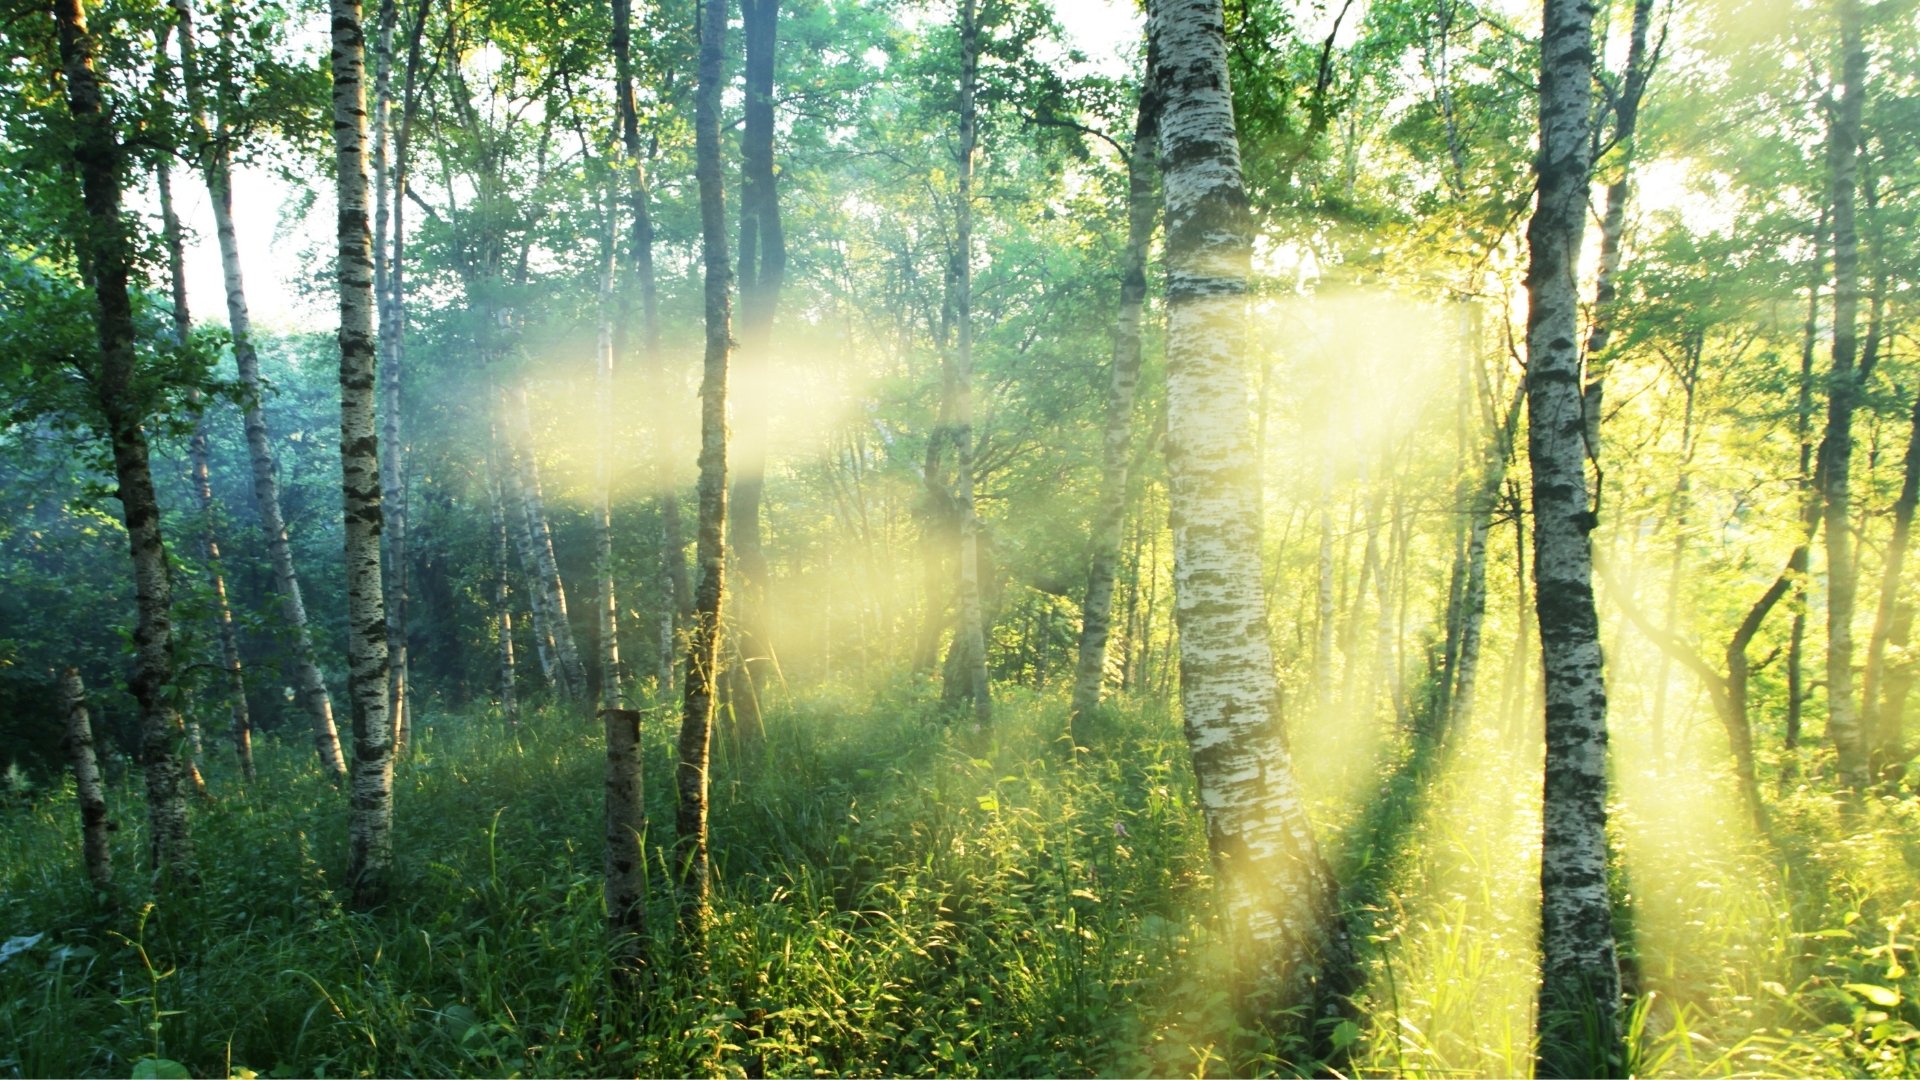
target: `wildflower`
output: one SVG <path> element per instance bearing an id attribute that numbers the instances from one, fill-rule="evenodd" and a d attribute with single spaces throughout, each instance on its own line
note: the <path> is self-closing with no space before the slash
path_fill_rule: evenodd
<path id="1" fill-rule="evenodd" d="M 1113 824 L 1114 830 L 1114 834 L 1116 838 L 1127 838 L 1129 833 L 1123 821 L 1115 820 Z"/>

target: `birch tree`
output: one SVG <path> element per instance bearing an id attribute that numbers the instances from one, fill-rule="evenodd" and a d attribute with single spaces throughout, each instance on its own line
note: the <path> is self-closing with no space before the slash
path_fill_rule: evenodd
<path id="1" fill-rule="evenodd" d="M 1152 83 L 1162 95 L 1158 154 L 1164 194 L 1167 274 L 1167 447 L 1174 540 L 1175 609 L 1181 670 L 1180 697 L 1227 930 L 1266 1021 L 1278 1021 L 1281 1008 L 1338 994 L 1350 972 L 1350 947 L 1339 918 L 1337 886 L 1319 851 L 1288 753 L 1276 732 L 1277 692 L 1262 579 L 1258 479 L 1251 424 L 1246 321 L 1252 238 L 1227 72 L 1224 16 L 1220 0 L 1155 0 L 1148 12 Z"/>
<path id="2" fill-rule="evenodd" d="M 681 930 L 696 953 L 709 917 L 708 802 L 710 747 L 724 582 L 727 493 L 727 378 L 731 341 L 728 258 L 720 138 L 720 112 L 728 0 L 704 0 L 700 8 L 700 43 L 696 97 L 696 172 L 701 218 L 705 326 L 698 489 L 699 511 L 696 550 L 697 581 L 685 670 L 682 718 L 677 750 L 676 785 L 677 798 L 675 863 L 678 873 Z"/>
<path id="3" fill-rule="evenodd" d="M 348 877 L 357 907 L 375 907 L 386 900 L 392 861 L 392 746 L 386 617 L 381 565 L 382 495 L 375 418 L 377 351 L 367 165 L 366 47 L 359 0 L 332 0 L 330 64 L 338 214 L 338 267 L 342 490 L 344 503 L 349 669 L 353 741 Z"/>
<path id="4" fill-rule="evenodd" d="M 1540 85 L 1540 136 L 1536 160 L 1537 200 L 1528 229 L 1527 409 L 1537 616 L 1545 675 L 1545 755 L 1541 892 L 1541 980 L 1538 992 L 1536 1070 L 1540 1076 L 1611 1075 L 1620 1068 L 1620 975 L 1613 937 L 1607 870 L 1606 696 L 1592 577 L 1591 532 L 1596 523 L 1589 501 L 1579 365 L 1577 273 L 1591 171 L 1590 122 L 1594 8 L 1590 0 L 1545 0 Z"/>
<path id="5" fill-rule="evenodd" d="M 140 758 L 145 778 L 151 867 L 166 888 L 189 887 L 197 878 L 183 758 L 185 732 L 176 702 L 174 645 L 171 618 L 172 582 L 149 460 L 149 447 L 135 390 L 136 336 L 130 290 L 133 248 L 121 204 L 125 154 L 114 132 L 104 80 L 95 68 L 96 43 L 81 0 L 58 0 L 54 8 L 67 109 L 74 125 L 73 162 L 78 173 L 87 229 L 79 244 L 91 270 L 100 365 L 91 382 L 111 446 L 117 490 L 131 555 L 137 614 L 133 637 L 135 661 L 131 687 L 141 718 Z"/>
<path id="6" fill-rule="evenodd" d="M 243 417 L 256 505 L 266 539 L 282 614 L 293 639 L 296 685 L 323 768 L 338 781 L 346 779 L 347 767 L 341 752 L 330 696 L 318 666 L 307 613 L 293 557 L 264 410 L 264 395 L 233 216 L 230 138 L 224 118 L 209 99 L 209 84 L 199 60 L 190 0 L 172 0 L 191 121 L 201 143 L 201 171 L 213 211 L 221 259 L 233 354 L 243 397 Z"/>

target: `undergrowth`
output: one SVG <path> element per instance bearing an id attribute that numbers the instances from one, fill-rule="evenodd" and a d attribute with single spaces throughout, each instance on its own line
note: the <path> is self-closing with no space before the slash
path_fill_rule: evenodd
<path id="1" fill-rule="evenodd" d="M 757 752 L 720 751 L 713 782 L 714 915 L 703 969 L 680 965 L 662 846 L 671 842 L 671 715 L 647 714 L 652 966 L 642 996 L 610 997 L 600 882 L 601 755 L 598 724 L 550 709 L 512 731 L 490 716 L 425 716 L 396 778 L 398 874 L 390 905 L 369 915 L 342 908 L 345 796 L 316 775 L 304 745 L 263 739 L 252 789 L 215 765 L 217 796 L 195 818 L 204 880 L 191 896 L 158 901 L 139 886 L 144 817 L 136 783 L 113 788 L 118 902 L 96 899 L 78 865 L 78 817 L 69 787 L 0 809 L 0 1075 L 1250 1075 L 1325 1072 L 1330 1065 L 1236 1022 L 1226 954 L 1211 926 L 1207 851 L 1178 723 L 1151 702 L 1101 712 L 1068 763 L 1061 700 L 1008 690 L 991 731 L 942 721 L 924 688 L 903 683 L 874 693 L 819 692 L 773 715 Z M 1716 782 L 1681 760 L 1654 777 L 1622 776 L 1615 815 L 1624 938 L 1639 995 L 1631 1016 L 1635 1072 L 1652 1075 L 1912 1075 L 1920 1071 L 1915 1012 L 1920 823 L 1910 791 L 1848 816 L 1811 786 L 1780 796 L 1771 846 L 1738 830 L 1712 805 L 1683 812 L 1646 793 Z M 1522 1075 L 1530 1067 L 1539 795 L 1522 753 L 1495 732 L 1472 732 L 1442 756 L 1404 761 L 1384 742 L 1383 782 L 1357 804 L 1321 808 L 1368 975 L 1355 1023 L 1334 1033 L 1345 1071 L 1367 1075 Z"/>

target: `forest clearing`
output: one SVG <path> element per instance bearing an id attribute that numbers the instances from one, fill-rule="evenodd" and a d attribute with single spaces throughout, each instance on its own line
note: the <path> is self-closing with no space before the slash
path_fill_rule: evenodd
<path id="1" fill-rule="evenodd" d="M 0 160 L 0 1076 L 1920 1076 L 1920 752 L 1906 717 L 1919 664 L 1909 543 L 1920 492 L 1920 6 L 1905 0 L 730 0 L 520 4 L 486 0 L 4 0 Z"/>

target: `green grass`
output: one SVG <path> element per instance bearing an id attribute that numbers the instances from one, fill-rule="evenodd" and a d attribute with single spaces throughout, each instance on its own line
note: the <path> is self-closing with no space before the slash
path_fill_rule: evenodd
<path id="1" fill-rule="evenodd" d="M 652 970 L 645 1008 L 607 998 L 600 872 L 601 765 L 598 724 L 550 711 L 528 719 L 517 737 L 488 716 L 428 716 L 396 778 L 398 874 L 391 906 L 369 916 L 341 908 L 346 800 L 315 774 L 303 743 L 263 740 L 260 782 L 248 792 L 216 766 L 217 798 L 195 817 L 205 881 L 192 896 L 153 904 L 139 885 L 143 814 L 134 785 L 113 788 L 120 906 L 96 904 L 78 866 L 78 815 L 68 790 L 0 810 L 0 942 L 42 935 L 0 963 L 0 1075 L 129 1075 L 177 1061 L 194 1075 L 1240 1075 L 1313 1071 L 1325 1065 L 1236 1022 L 1222 945 L 1210 927 L 1208 859 L 1178 724 L 1151 702 L 1102 713 L 1091 750 L 1066 760 L 1062 700 L 1008 689 L 991 732 L 938 721 L 924 687 L 902 684 L 873 693 L 817 692 L 771 717 L 762 753 L 717 763 L 713 785 L 714 917 L 704 972 L 678 970 L 662 843 L 671 840 L 670 717 L 650 713 L 644 730 L 653 858 Z M 1643 995 L 1634 1016 L 1638 1070 L 1647 1074 L 1914 1075 L 1920 826 L 1910 792 L 1846 819 L 1811 785 L 1780 798 L 1774 849 L 1723 827 L 1712 805 L 1682 814 L 1652 796 L 1698 770 L 1686 759 L 1649 785 L 1624 777 L 1617 812 L 1624 911 Z M 1347 879 L 1369 976 L 1346 1068 L 1366 1075 L 1516 1075 L 1529 1064 L 1538 789 L 1519 752 L 1480 731 L 1354 805 L 1325 807 L 1329 846 Z"/>

